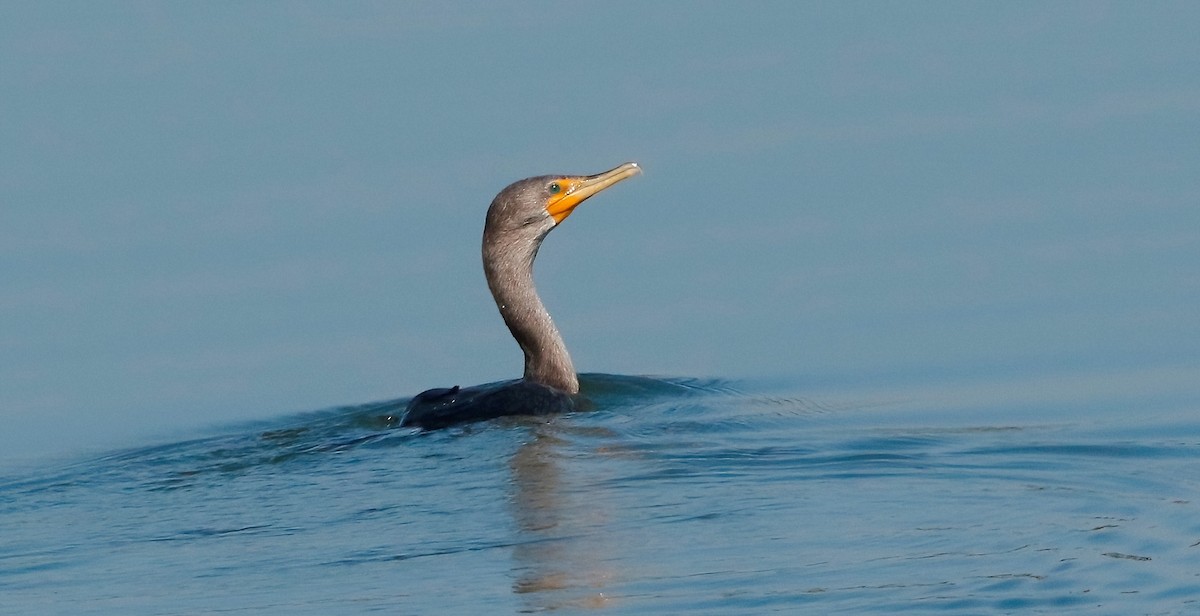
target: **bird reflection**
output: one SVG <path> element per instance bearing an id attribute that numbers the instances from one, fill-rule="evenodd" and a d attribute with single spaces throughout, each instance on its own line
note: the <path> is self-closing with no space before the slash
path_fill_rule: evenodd
<path id="1" fill-rule="evenodd" d="M 522 445 L 511 459 L 512 485 L 511 506 L 520 540 L 513 550 L 514 576 L 513 592 L 524 597 L 531 610 L 570 608 L 601 608 L 610 604 L 611 598 L 603 592 L 615 574 L 605 566 L 613 546 L 606 541 L 608 512 L 599 496 L 589 489 L 586 503 L 574 502 L 586 492 L 571 488 L 570 473 L 563 468 L 564 438 L 553 424 L 543 424 L 533 431 L 531 439 Z"/>

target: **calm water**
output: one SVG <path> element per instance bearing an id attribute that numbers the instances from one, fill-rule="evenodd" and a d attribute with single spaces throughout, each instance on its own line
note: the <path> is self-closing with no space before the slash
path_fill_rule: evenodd
<path id="1" fill-rule="evenodd" d="M 598 410 L 544 421 L 504 420 L 429 434 L 393 427 L 387 417 L 404 407 L 401 401 L 323 411 L 75 462 L 7 472 L 0 485 L 0 612 L 16 614 L 399 613 L 511 613 L 557 609 L 628 613 L 1050 613 L 1179 614 L 1200 612 L 1200 417 L 1190 395 L 1105 395 L 1102 382 L 1120 388 L 1119 378 L 1033 378 L 868 390 L 853 381 L 769 384 L 591 375 L 583 383 Z"/>

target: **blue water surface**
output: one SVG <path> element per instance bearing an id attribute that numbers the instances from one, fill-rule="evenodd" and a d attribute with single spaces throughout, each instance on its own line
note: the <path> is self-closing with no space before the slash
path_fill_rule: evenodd
<path id="1" fill-rule="evenodd" d="M 326 410 L 70 462 L 7 470 L 0 488 L 0 612 L 17 614 L 502 613 L 599 610 L 608 613 L 1074 613 L 1185 614 L 1200 609 L 1200 419 L 1188 385 L 1190 370 L 1167 367 L 1154 371 L 1165 395 L 1113 394 L 1125 379 L 1146 380 L 1150 374 L 1019 375 L 1002 381 L 915 382 L 913 378 L 826 378 L 784 383 L 584 375 L 583 388 L 597 410 L 546 419 L 504 419 L 432 433 L 394 427 L 405 400 Z"/>
<path id="2" fill-rule="evenodd" d="M 617 614 L 1200 614 L 1200 79 L 1200 2 L 643 2 L 0 2 L 0 614 L 492 614 L 595 611 Z M 513 379 L 523 364 L 480 275 L 480 235 L 489 202 L 510 181 L 541 174 L 592 174 L 632 159 L 646 174 L 590 200 L 543 244 L 537 264 L 538 287 L 578 366 L 594 371 L 721 379 L 584 376 L 595 411 L 535 420 L 508 419 L 424 434 L 394 425 L 404 397 L 429 388 Z"/>

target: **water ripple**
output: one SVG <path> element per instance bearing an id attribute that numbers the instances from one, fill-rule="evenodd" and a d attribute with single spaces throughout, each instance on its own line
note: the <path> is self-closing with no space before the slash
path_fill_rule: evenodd
<path id="1" fill-rule="evenodd" d="M 399 429 L 394 420 L 404 399 L 340 408 L 233 428 L 205 437 L 123 451 L 6 480 L 0 487 L 0 590 L 17 611 L 39 612 L 51 595 L 64 612 L 105 611 L 97 597 L 142 596 L 146 588 L 172 589 L 124 612 L 158 613 L 186 603 L 201 612 L 222 609 L 210 594 L 213 583 L 244 590 L 235 602 L 240 609 L 321 606 L 333 587 L 390 599 L 378 601 L 399 611 L 528 611 L 586 605 L 621 613 L 903 612 L 1002 613 L 1029 611 L 1183 614 L 1195 608 L 1200 591 L 1200 475 L 1200 422 L 1183 416 L 1091 417 L 1084 421 L 1048 412 L 1037 422 L 989 421 L 917 408 L 851 404 L 728 381 L 584 375 L 584 389 L 597 403 L 594 411 L 534 420 L 513 418 L 436 432 Z"/>

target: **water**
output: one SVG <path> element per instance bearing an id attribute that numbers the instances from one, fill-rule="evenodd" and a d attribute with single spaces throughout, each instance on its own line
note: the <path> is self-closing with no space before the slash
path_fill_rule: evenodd
<path id="1" fill-rule="evenodd" d="M 0 614 L 518 613 L 548 610 L 617 613 L 1056 613 L 1182 614 L 1200 611 L 1200 425 L 1188 371 L 1161 370 L 1158 379 L 1178 386 L 1162 395 L 1105 393 L 1120 375 L 1024 376 L 948 385 L 912 379 L 829 379 L 781 384 L 587 375 L 582 384 L 598 410 L 546 420 L 508 419 L 430 433 L 394 427 L 388 417 L 403 408 L 403 400 L 310 413 L 68 463 L 9 470 L 0 482 Z"/>

